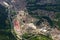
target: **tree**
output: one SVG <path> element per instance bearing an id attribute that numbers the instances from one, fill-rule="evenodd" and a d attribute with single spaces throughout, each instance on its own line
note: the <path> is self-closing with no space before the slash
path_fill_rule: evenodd
<path id="1" fill-rule="evenodd" d="M 12 35 L 11 31 L 11 27 L 9 22 L 7 21 L 9 20 L 8 17 L 8 11 L 6 11 L 6 8 L 0 4 L 0 40 L 16 40 L 16 38 Z"/>
<path id="2" fill-rule="evenodd" d="M 52 40 L 52 38 L 50 38 L 47 36 L 40 34 L 33 34 L 25 33 L 24 35 L 23 33 L 22 39 L 25 40 L 25 39 L 28 40 Z"/>

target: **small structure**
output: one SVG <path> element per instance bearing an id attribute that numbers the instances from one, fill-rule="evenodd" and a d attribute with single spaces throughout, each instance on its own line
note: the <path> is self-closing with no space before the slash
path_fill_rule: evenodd
<path id="1" fill-rule="evenodd" d="M 32 29 L 36 29 L 36 27 L 33 23 L 29 23 L 28 25 L 27 23 L 28 27 L 31 27 Z"/>
<path id="2" fill-rule="evenodd" d="M 3 4 L 7 7 L 9 7 L 9 4 L 7 2 L 3 1 Z"/>

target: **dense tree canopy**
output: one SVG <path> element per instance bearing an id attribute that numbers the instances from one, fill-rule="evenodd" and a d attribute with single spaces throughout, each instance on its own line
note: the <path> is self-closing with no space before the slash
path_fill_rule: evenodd
<path id="1" fill-rule="evenodd" d="M 9 21 L 8 16 L 8 11 L 6 9 L 8 8 L 6 8 L 0 4 L 0 40 L 16 40 L 16 38 L 12 35 L 11 31 L 11 27 L 9 22 L 8 19 Z"/>
<path id="2" fill-rule="evenodd" d="M 0 6 L 0 29 L 5 29 L 7 27 L 6 22 L 8 14 L 8 12 L 7 12 L 5 7 L 1 5 Z"/>

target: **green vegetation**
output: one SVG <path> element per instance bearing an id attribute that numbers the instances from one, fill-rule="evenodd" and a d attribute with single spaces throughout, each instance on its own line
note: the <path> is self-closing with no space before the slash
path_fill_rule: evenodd
<path id="1" fill-rule="evenodd" d="M 11 14 L 11 16 L 12 16 L 16 15 L 16 11 L 12 10 L 10 10 Z"/>
<path id="2" fill-rule="evenodd" d="M 25 35 L 24 33 L 22 37 L 23 39 L 23 40 L 27 39 L 28 40 L 51 40 L 53 39 L 49 37 L 41 34 L 37 35 L 39 34 L 31 34 L 25 33 Z"/>
<path id="3" fill-rule="evenodd" d="M 35 24 L 38 25 L 43 22 L 43 20 L 42 22 L 43 18 L 47 20 L 49 23 L 52 29 L 52 26 L 54 26 L 53 21 L 47 16 L 43 16 L 39 15 L 41 16 L 37 15 L 36 16 L 37 12 L 36 14 L 30 13 L 31 16 L 35 18 L 40 19 L 40 20 Z"/>
<path id="4" fill-rule="evenodd" d="M 35 3 L 37 1 L 35 0 L 25 0 L 29 3 Z"/>
<path id="5" fill-rule="evenodd" d="M 60 5 L 58 4 L 54 4 L 56 5 L 47 5 L 43 7 L 45 10 L 54 11 L 59 12 L 60 10 Z"/>
<path id="6" fill-rule="evenodd" d="M 58 18 L 59 20 L 60 16 L 60 12 L 56 12 L 56 20 Z"/>
<path id="7" fill-rule="evenodd" d="M 50 4 L 52 3 L 42 5 L 38 4 L 36 4 L 37 2 L 37 0 L 34 0 L 36 1 L 32 0 L 33 1 L 35 2 L 32 3 L 31 0 L 29 1 L 30 0 L 27 0 L 27 9 L 29 13 L 31 16 L 36 18 L 41 19 L 43 18 L 47 20 L 51 26 L 54 26 L 54 22 L 47 16 L 43 16 L 38 14 L 38 12 L 33 13 L 32 11 L 39 10 L 37 9 L 44 10 L 50 11 L 59 12 L 60 10 L 60 5 L 58 4 Z M 42 14 L 41 12 L 40 14 Z M 59 24 L 59 23 L 58 22 L 58 24 Z"/>
<path id="8" fill-rule="evenodd" d="M 1 5 L 0 6 L 0 29 L 6 29 L 7 27 L 6 20 L 9 20 L 7 19 L 8 15 L 8 14 L 5 7 Z"/>
<path id="9" fill-rule="evenodd" d="M 46 19 L 49 23 L 52 27 L 54 25 L 52 20 L 47 16 L 42 16 L 42 18 Z"/>
<path id="10" fill-rule="evenodd" d="M 12 35 L 11 30 L 10 21 L 9 23 L 8 15 L 8 11 L 5 10 L 8 8 L 3 7 L 5 6 L 0 5 L 0 40 L 16 40 L 16 38 Z"/>
<path id="11" fill-rule="evenodd" d="M 27 9 L 31 11 L 37 10 L 38 9 L 43 10 L 52 11 L 59 12 L 60 10 L 60 3 L 52 4 L 51 3 L 47 4 L 47 3 L 43 5 L 39 4 L 35 4 L 37 3 L 37 0 L 26 0 L 27 2 Z"/>
<path id="12" fill-rule="evenodd" d="M 56 23 L 59 27 L 60 29 L 60 12 L 56 12 L 56 17 L 55 18 L 59 21 L 55 21 L 55 25 Z"/>
<path id="13" fill-rule="evenodd" d="M 2 31 L 1 29 L 0 34 L 0 40 L 16 40 L 16 38 L 14 37 L 10 31 L 9 29 L 9 31 L 5 30 Z"/>

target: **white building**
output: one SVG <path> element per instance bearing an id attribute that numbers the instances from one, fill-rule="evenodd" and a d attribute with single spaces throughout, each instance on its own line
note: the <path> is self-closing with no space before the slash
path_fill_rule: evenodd
<path id="1" fill-rule="evenodd" d="M 28 27 L 31 27 L 32 29 L 36 29 L 36 27 L 33 23 L 29 23 L 28 25 L 27 23 Z"/>
<path id="2" fill-rule="evenodd" d="M 9 4 L 7 2 L 3 1 L 3 4 L 7 7 L 9 7 Z"/>

